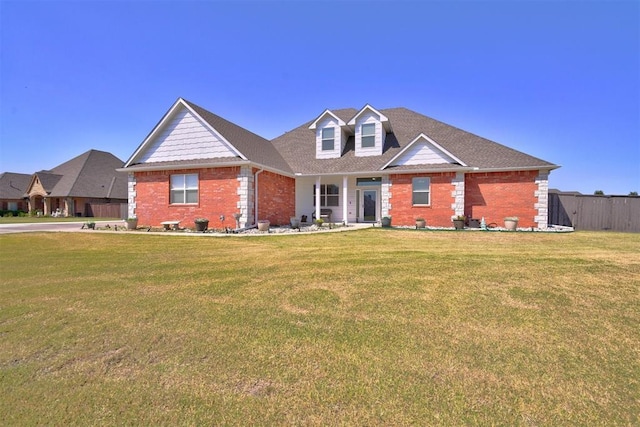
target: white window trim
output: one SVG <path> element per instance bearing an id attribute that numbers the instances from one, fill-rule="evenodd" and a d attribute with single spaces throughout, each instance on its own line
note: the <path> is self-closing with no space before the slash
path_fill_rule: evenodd
<path id="1" fill-rule="evenodd" d="M 197 205 L 199 200 L 199 177 L 197 173 L 193 174 L 174 174 L 170 175 L 169 189 L 170 193 L 169 198 L 169 205 Z M 179 176 L 183 176 L 182 187 L 172 188 L 173 178 Z M 187 191 L 193 191 L 194 189 L 196 192 L 196 202 L 187 202 Z M 172 202 L 174 192 L 179 192 L 180 190 L 182 193 L 184 202 Z M 187 187 L 187 176 L 195 176 L 196 180 L 196 187 Z"/>
<path id="2" fill-rule="evenodd" d="M 340 206 L 340 186 L 333 184 L 321 184 L 320 191 L 320 201 L 321 207 L 325 207 L 329 208 L 338 207 Z M 327 197 L 337 197 L 337 205 L 327 205 Z M 338 192 L 334 194 L 335 193 L 327 193 L 327 187 L 332 186 L 337 188 Z M 315 199 L 315 191 L 316 187 L 315 184 L 313 188 L 314 200 L 314 207 L 316 202 Z"/>
<path id="3" fill-rule="evenodd" d="M 431 206 L 431 181 L 430 177 L 420 176 L 416 176 L 418 177 L 412 177 L 412 193 L 411 191 L 412 199 L 412 206 Z M 425 179 L 429 180 L 429 186 L 427 190 L 416 190 L 414 187 L 414 180 L 416 179 Z M 428 195 L 428 203 L 424 204 L 425 203 L 414 203 L 414 194 L 416 193 L 427 193 Z"/>
<path id="4" fill-rule="evenodd" d="M 322 151 L 331 151 L 335 150 L 335 137 L 336 133 L 334 127 L 327 127 L 322 129 L 321 130 L 321 147 Z M 332 130 L 334 135 L 330 138 L 326 138 L 324 135 L 325 130 Z M 325 141 L 331 141 L 331 148 L 325 148 Z"/>
<path id="5" fill-rule="evenodd" d="M 361 148 L 374 148 L 376 145 L 376 124 L 374 123 L 364 123 L 361 125 L 361 129 L 360 136 Z M 364 138 L 367 137 L 372 137 L 373 139 L 373 144 L 371 145 L 364 145 Z M 367 134 L 365 135 L 364 131 L 365 127 L 371 127 L 369 126 L 373 127 L 373 131 L 371 134 Z"/>

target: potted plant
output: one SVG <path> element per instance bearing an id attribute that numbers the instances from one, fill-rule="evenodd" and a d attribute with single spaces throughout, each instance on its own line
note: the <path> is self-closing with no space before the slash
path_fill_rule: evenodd
<path id="1" fill-rule="evenodd" d="M 382 227 L 391 227 L 391 216 L 384 216 L 383 218 L 382 216 L 381 223 Z"/>
<path id="2" fill-rule="evenodd" d="M 314 221 L 315 223 L 318 227 L 322 227 L 322 226 L 324 222 L 325 221 L 321 218 L 319 218 Z"/>
<path id="3" fill-rule="evenodd" d="M 207 230 L 209 221 L 207 218 L 196 218 L 194 221 L 196 229 L 196 232 L 203 232 Z"/>
<path id="4" fill-rule="evenodd" d="M 130 217 L 126 219 L 127 227 L 128 230 L 134 230 L 136 229 L 138 224 L 138 220 L 137 217 Z"/>
<path id="5" fill-rule="evenodd" d="M 453 219 L 454 226 L 456 230 L 460 230 L 464 229 L 465 222 L 466 218 L 464 215 L 457 215 L 459 216 L 455 216 Z"/>
<path id="6" fill-rule="evenodd" d="M 261 231 L 267 231 L 269 230 L 270 222 L 269 220 L 259 220 L 258 223 L 258 230 Z"/>
<path id="7" fill-rule="evenodd" d="M 517 229 L 519 218 L 514 216 L 512 216 L 504 218 L 505 229 L 509 230 L 510 231 L 514 231 Z"/>
<path id="8" fill-rule="evenodd" d="M 416 219 L 416 228 L 418 229 L 427 227 L 426 226 L 426 221 L 424 218 L 420 217 L 419 217 L 417 218 Z"/>

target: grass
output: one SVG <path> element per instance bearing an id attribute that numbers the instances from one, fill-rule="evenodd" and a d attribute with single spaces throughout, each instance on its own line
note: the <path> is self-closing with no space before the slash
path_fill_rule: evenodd
<path id="1" fill-rule="evenodd" d="M 426 231 L 369 229 L 349 233 L 225 238 L 99 233 L 43 233 L 0 236 L 0 425 L 73 424 L 208 425 L 639 425 L 640 405 L 640 234 L 581 232 L 566 234 L 518 233 L 444 233 Z"/>

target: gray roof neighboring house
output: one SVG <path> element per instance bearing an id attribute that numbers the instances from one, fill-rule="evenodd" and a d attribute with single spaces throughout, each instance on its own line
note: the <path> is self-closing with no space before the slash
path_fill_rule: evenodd
<path id="1" fill-rule="evenodd" d="M 32 175 L 19 173 L 5 172 L 0 175 L 0 199 L 5 200 L 18 200 L 23 198 L 32 178 Z"/>
<path id="2" fill-rule="evenodd" d="M 37 176 L 46 192 L 51 197 L 75 197 L 100 198 L 127 199 L 127 174 L 115 170 L 123 166 L 123 162 L 112 154 L 107 152 L 95 150 L 90 150 L 50 170 L 40 171 L 35 173 L 32 180 Z"/>

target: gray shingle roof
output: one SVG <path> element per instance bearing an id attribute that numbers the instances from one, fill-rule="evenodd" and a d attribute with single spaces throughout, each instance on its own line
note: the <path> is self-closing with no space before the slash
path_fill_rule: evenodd
<path id="1" fill-rule="evenodd" d="M 15 200 L 22 199 L 30 183 L 32 175 L 28 174 L 25 174 L 9 172 L 0 173 L 0 199 Z"/>
<path id="2" fill-rule="evenodd" d="M 123 166 L 123 162 L 111 153 L 95 150 L 90 150 L 48 171 L 41 171 L 36 173 L 46 191 L 53 197 L 81 197 L 127 199 L 127 174 L 123 172 L 117 172 L 116 169 Z"/>
<path id="3" fill-rule="evenodd" d="M 348 138 L 342 157 L 335 159 L 315 159 L 315 132 L 309 129 L 310 121 L 271 141 L 296 173 L 308 174 L 370 172 L 380 170 L 418 136 L 423 133 L 470 167 L 482 169 L 496 169 L 509 168 L 513 169 L 556 168 L 556 165 L 502 145 L 404 108 L 393 108 L 379 111 L 388 117 L 394 132 L 387 134 L 382 156 L 360 157 L 355 156 L 353 135 Z M 357 113 L 356 109 L 331 110 L 346 123 Z M 415 166 L 398 166 L 387 169 L 399 172 L 421 169 Z M 427 168 L 437 170 L 447 166 L 437 165 L 425 165 L 422 169 Z"/>
<path id="4" fill-rule="evenodd" d="M 290 167 L 280 154 L 268 140 L 233 123 L 202 108 L 195 104 L 183 99 L 183 101 L 197 113 L 202 118 L 217 131 L 242 154 L 253 162 L 285 172 L 293 173 Z"/>
<path id="5" fill-rule="evenodd" d="M 406 172 L 418 170 L 447 170 L 552 169 L 558 167 L 553 164 L 433 119 L 405 108 L 395 108 L 378 110 L 389 119 L 392 132 L 387 134 L 383 152 L 381 156 L 355 157 L 355 136 L 349 135 L 341 157 L 334 159 L 316 159 L 315 131 L 308 128 L 314 119 L 270 141 L 210 112 L 200 106 L 179 98 L 220 134 L 251 162 L 289 174 L 301 174 L 305 175 L 371 172 L 381 171 Z M 464 164 L 440 164 L 413 166 L 385 166 L 421 134 L 424 134 Z M 196 167 L 200 165 L 222 165 L 243 160 L 239 157 L 163 162 L 148 164 L 130 164 L 127 169 L 163 168 Z M 358 112 L 356 108 L 330 110 L 335 115 L 347 124 Z"/>

